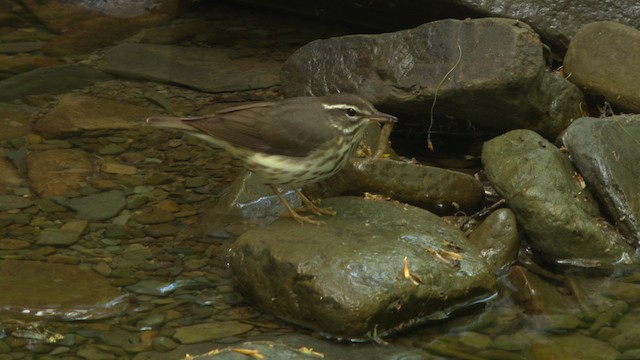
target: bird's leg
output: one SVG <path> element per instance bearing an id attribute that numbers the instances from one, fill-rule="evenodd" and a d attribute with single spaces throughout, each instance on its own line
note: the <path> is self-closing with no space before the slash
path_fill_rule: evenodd
<path id="1" fill-rule="evenodd" d="M 337 213 L 329 208 L 325 208 L 319 207 L 316 205 L 299 190 L 296 188 L 293 189 L 300 198 L 305 205 L 306 209 L 310 211 L 316 215 L 328 215 L 333 216 Z"/>
<path id="2" fill-rule="evenodd" d="M 305 223 L 308 223 L 318 225 L 323 224 L 323 222 L 312 219 L 310 216 L 303 216 L 297 213 L 286 200 L 281 194 L 275 186 L 271 185 L 270 186 L 272 190 L 282 203 L 288 211 L 288 215 L 302 225 Z"/>

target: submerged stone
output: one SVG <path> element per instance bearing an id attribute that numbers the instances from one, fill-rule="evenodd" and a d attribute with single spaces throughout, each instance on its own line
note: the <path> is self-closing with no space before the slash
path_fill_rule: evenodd
<path id="1" fill-rule="evenodd" d="M 494 294 L 495 272 L 515 258 L 518 239 L 514 220 L 502 222 L 513 230 L 498 237 L 494 251 L 512 254 L 501 261 L 491 261 L 481 248 L 469 241 L 460 230 L 428 211 L 396 202 L 373 201 L 354 197 L 343 197 L 324 200 L 322 206 L 331 206 L 338 216 L 321 218 L 327 223 L 316 227 L 301 226 L 290 219 L 280 219 L 266 228 L 249 231 L 240 236 L 232 248 L 231 264 L 242 290 L 254 304 L 286 320 L 315 329 L 328 336 L 353 340 L 365 340 L 387 335 L 424 321 L 447 318 L 455 309 L 485 300 Z"/>
<path id="2" fill-rule="evenodd" d="M 95 320 L 115 316 L 123 313 L 127 306 L 126 295 L 111 285 L 107 279 L 90 270 L 76 266 L 33 261 L 1 260 L 0 265 L 0 296 L 0 313 L 6 313 L 13 317 L 18 316 L 67 320 Z"/>

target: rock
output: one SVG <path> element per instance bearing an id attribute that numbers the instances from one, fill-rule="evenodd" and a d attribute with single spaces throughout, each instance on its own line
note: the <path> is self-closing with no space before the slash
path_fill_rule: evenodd
<path id="1" fill-rule="evenodd" d="M 351 3 L 337 0 L 308 3 L 302 3 L 291 0 L 280 0 L 267 2 L 256 0 L 242 0 L 256 6 L 275 8 L 288 13 L 292 12 L 360 26 L 365 28 L 386 31 L 415 26 L 435 18 L 456 18 L 493 16 L 504 18 L 518 19 L 530 25 L 549 43 L 558 49 L 566 49 L 566 45 L 582 25 L 601 20 L 611 20 L 640 28 L 640 11 L 635 0 L 625 0 L 617 2 L 616 6 L 593 0 L 576 3 L 571 0 L 536 2 L 524 0 L 450 0 L 434 2 L 424 1 L 409 2 L 399 1 L 372 1 L 364 3 Z M 368 16 L 361 16 L 364 12 Z"/>
<path id="2" fill-rule="evenodd" d="M 0 239 L 0 250 L 15 250 L 27 248 L 31 245 L 29 242 L 25 240 L 13 239 Z"/>
<path id="3" fill-rule="evenodd" d="M 137 171 L 136 167 L 128 165 L 115 163 L 103 163 L 100 168 L 103 172 L 112 174 L 125 175 L 134 175 Z"/>
<path id="4" fill-rule="evenodd" d="M 462 232 L 431 213 L 405 204 L 369 200 L 353 197 L 325 199 L 321 205 L 333 207 L 338 216 L 322 218 L 327 224 L 312 228 L 302 227 L 290 219 L 280 219 L 267 227 L 249 231 L 241 235 L 232 246 L 231 265 L 241 289 L 253 304 L 284 319 L 316 330 L 328 336 L 354 340 L 369 340 L 378 336 L 385 336 L 415 324 L 446 317 L 452 307 L 458 308 L 481 300 L 494 291 L 495 271 L 514 260 L 517 238 L 513 217 L 509 226 L 514 232 L 496 236 L 501 238 L 494 247 L 495 251 L 509 253 L 513 256 L 506 263 L 491 261 L 483 255 L 483 250 L 468 241 Z M 404 272 L 405 258 L 409 273 Z"/>
<path id="5" fill-rule="evenodd" d="M 531 350 L 533 358 L 538 359 L 569 359 L 573 360 L 584 359 L 597 360 L 618 359 L 619 352 L 606 342 L 585 335 L 577 334 L 572 334 L 568 335 L 557 335 L 545 337 L 544 339 L 539 338 L 532 341 Z"/>
<path id="6" fill-rule="evenodd" d="M 11 194 L 13 189 L 24 187 L 28 186 L 27 185 L 25 180 L 12 163 L 4 157 L 0 157 L 0 194 Z"/>
<path id="7" fill-rule="evenodd" d="M 622 233 L 628 237 L 628 242 L 636 244 L 640 243 L 640 191 L 640 169 L 635 165 L 640 163 L 640 147 L 638 143 L 640 136 L 640 115 L 619 115 L 604 119 L 588 118 L 582 118 L 575 121 L 563 135 L 562 140 L 570 155 L 572 160 L 589 186 L 594 192 L 610 214 Z"/>
<path id="8" fill-rule="evenodd" d="M 41 50 L 45 42 L 43 41 L 15 41 L 17 42 L 4 43 L 0 44 L 0 53 L 8 54 L 12 54 L 27 53 Z M 55 59 L 51 58 L 52 61 L 55 61 Z"/>
<path id="9" fill-rule="evenodd" d="M 53 136 L 68 135 L 85 131 L 112 129 L 133 129 L 142 127 L 145 118 L 153 115 L 154 111 L 143 107 L 108 99 L 78 94 L 63 95 L 54 109 L 37 120 L 36 127 L 37 131 Z"/>
<path id="10" fill-rule="evenodd" d="M 83 219 L 95 221 L 100 221 L 109 219 L 116 216 L 125 207 L 126 203 L 125 197 L 122 191 L 118 190 L 112 190 L 78 198 L 74 198 L 66 201 L 62 200 L 65 205 L 76 211 L 76 217 L 79 219 Z"/>
<path id="11" fill-rule="evenodd" d="M 49 67 L 61 65 L 60 61 L 54 58 L 39 55 L 25 54 L 18 54 L 20 55 L 8 56 L 0 56 L 0 79 L 5 79 L 14 75 L 45 67 Z"/>
<path id="12" fill-rule="evenodd" d="M 281 343 L 270 341 L 247 341 L 239 344 L 224 348 L 212 350 L 204 354 L 193 356 L 188 356 L 182 359 L 184 360 L 222 360 L 227 359 L 232 360 L 242 356 L 247 358 L 252 357 L 260 359 L 281 359 L 294 360 L 317 359 L 323 359 L 325 355 L 310 348 L 301 348 L 297 349 Z"/>
<path id="13" fill-rule="evenodd" d="M 588 188 L 583 188 L 575 176 L 575 171 L 566 155 L 539 135 L 529 130 L 514 130 L 485 143 L 482 153 L 482 159 L 486 175 L 496 189 L 505 199 L 529 238 L 532 248 L 540 253 L 547 261 L 562 265 L 571 265 L 579 267 L 609 269 L 613 264 L 623 265 L 635 262 L 634 250 L 624 240 L 603 218 L 596 201 L 591 194 Z"/>
<path id="14" fill-rule="evenodd" d="M 93 50 L 111 45 L 132 35 L 144 27 L 164 24 L 170 21 L 169 16 L 163 15 L 158 15 L 154 16 L 147 16 L 143 18 L 127 19 L 105 16 L 101 16 L 77 22 L 70 28 L 59 36 L 51 40 L 44 45 L 43 50 L 47 55 L 59 57 L 72 56 L 89 53 Z"/>
<path id="15" fill-rule="evenodd" d="M 640 112 L 640 97 L 637 86 L 640 81 L 640 62 L 636 61 L 640 56 L 640 47 L 629 45 L 640 43 L 640 30 L 635 28 L 611 21 L 602 21 L 589 24 L 582 27 L 571 41 L 563 63 L 565 76 L 571 81 L 587 92 L 602 95 L 613 104 L 636 113 Z"/>
<path id="16" fill-rule="evenodd" d="M 126 296 L 116 288 L 110 285 L 108 280 L 90 270 L 77 266 L 31 261 L 4 260 L 0 262 L 0 270 L 3 275 L 0 280 L 0 309 L 12 312 L 16 315 L 41 319 L 42 314 L 46 314 L 48 318 L 65 321 L 94 320 L 115 316 L 124 313 L 127 307 Z"/>
<path id="17" fill-rule="evenodd" d="M 63 229 L 47 228 L 41 232 L 36 244 L 40 245 L 63 246 L 69 246 L 77 242 L 80 237 L 80 233 L 76 231 Z"/>
<path id="18" fill-rule="evenodd" d="M 0 195 L 0 211 L 4 211 L 16 209 L 21 209 L 26 208 L 33 205 L 33 201 L 28 198 L 20 196 L 10 195 Z"/>
<path id="19" fill-rule="evenodd" d="M 81 150 L 52 149 L 39 152 L 33 152 L 28 155 L 27 160 L 28 174 L 32 187 L 37 194 L 44 196 L 57 196 L 62 195 L 70 191 L 79 189 L 81 185 L 93 172 L 93 166 L 92 161 L 88 154 Z"/>
<path id="20" fill-rule="evenodd" d="M 312 193 L 321 193 L 326 196 L 335 196 L 347 194 L 356 195 L 361 195 L 366 192 L 388 196 L 395 200 L 421 207 L 438 214 L 452 214 L 460 210 L 470 212 L 478 209 L 484 193 L 482 184 L 472 176 L 460 172 L 412 163 L 392 160 L 374 160 L 367 158 L 351 160 L 336 176 L 323 182 L 308 186 Z"/>
<path id="21" fill-rule="evenodd" d="M 254 328 L 253 325 L 248 324 L 235 321 L 213 321 L 211 322 L 176 328 L 173 338 L 183 344 L 190 344 L 209 341 L 222 338 L 243 334 Z"/>
<path id="22" fill-rule="evenodd" d="M 103 70 L 109 73 L 128 78 L 149 80 L 182 85 L 191 88 L 206 92 L 214 92 L 237 91 L 266 88 L 280 84 L 277 78 L 281 63 L 250 58 L 230 59 L 225 49 L 219 48 L 195 48 L 149 44 L 121 44 L 110 49 L 105 56 L 105 63 Z"/>
<path id="23" fill-rule="evenodd" d="M 373 102 L 382 110 L 398 116 L 403 122 L 414 121 L 421 125 L 428 114 L 437 91 L 437 103 L 434 109 L 435 118 L 463 119 L 479 125 L 502 130 L 525 128 L 532 129 L 552 139 L 569 125 L 572 120 L 581 116 L 580 104 L 584 101 L 581 92 L 572 84 L 548 70 L 543 61 L 543 47 L 536 33 L 526 24 L 509 19 L 484 18 L 473 20 L 444 20 L 428 23 L 413 29 L 378 35 L 353 35 L 314 41 L 297 50 L 283 65 L 281 73 L 282 87 L 286 96 L 321 95 L 332 92 L 355 92 Z"/>
<path id="24" fill-rule="evenodd" d="M 10 101 L 22 98 L 29 95 L 58 94 L 85 87 L 100 81 L 105 81 L 113 78 L 102 72 L 85 65 L 73 64 L 40 68 L 13 76 L 4 80 L 0 81 L 0 101 Z"/>
<path id="25" fill-rule="evenodd" d="M 24 112 L 0 109 L 0 121 L 3 130 L 0 134 L 0 141 L 9 140 L 27 135 L 31 131 L 32 125 L 32 115 Z"/>

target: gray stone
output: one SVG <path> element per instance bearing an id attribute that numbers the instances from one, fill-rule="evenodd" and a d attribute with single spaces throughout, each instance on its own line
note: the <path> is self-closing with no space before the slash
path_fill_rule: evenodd
<path id="1" fill-rule="evenodd" d="M 111 190 L 83 197 L 71 199 L 67 203 L 67 205 L 76 211 L 76 217 L 80 219 L 93 220 L 106 220 L 116 216 L 125 207 L 126 203 L 125 197 L 122 191 L 116 190 Z"/>
<path id="2" fill-rule="evenodd" d="M 28 95 L 57 94 L 68 92 L 72 90 L 82 88 L 93 84 L 97 82 L 112 79 L 112 77 L 102 72 L 85 65 L 74 65 L 76 64 L 36 69 L 28 72 L 13 76 L 4 80 L 0 81 L 0 101 L 9 101 L 21 98 Z"/>
<path id="3" fill-rule="evenodd" d="M 562 139 L 565 146 L 568 150 L 572 160 L 589 186 L 594 192 L 610 214 L 622 233 L 629 237 L 629 242 L 636 243 L 640 242 L 640 184 L 640 166 L 640 142 L 640 115 L 619 115 L 604 119 L 588 118 L 582 118 L 575 121 L 568 129 Z"/>
<path id="4" fill-rule="evenodd" d="M 36 244 L 41 245 L 63 246 L 67 246 L 71 245 L 75 243 L 79 240 L 81 234 L 78 231 L 62 229 L 47 228 L 41 232 Z"/>
<path id="5" fill-rule="evenodd" d="M 532 129 L 548 137 L 555 137 L 570 124 L 572 120 L 581 116 L 580 105 L 584 98 L 576 86 L 549 71 L 543 60 L 543 47 L 536 33 L 526 24 L 509 19 L 485 18 L 473 20 L 443 20 L 425 24 L 413 29 L 378 35 L 352 35 L 311 42 L 298 50 L 282 65 L 281 78 L 285 96 L 320 95 L 339 91 L 358 93 L 386 111 L 398 116 L 403 121 L 410 121 L 418 115 L 428 115 L 437 92 L 437 103 L 434 109 L 435 117 L 460 119 L 496 129 L 507 130 L 522 128 Z"/>
<path id="6" fill-rule="evenodd" d="M 33 201 L 30 199 L 25 197 L 12 195 L 0 195 L 0 211 L 5 211 L 9 210 L 26 208 L 33 205 Z"/>
<path id="7" fill-rule="evenodd" d="M 272 87 L 279 84 L 278 73 L 281 63 L 250 58 L 230 59 L 225 49 L 217 48 L 194 48 L 164 45 L 125 43 L 112 48 L 106 53 L 104 71 L 123 77 L 177 84 L 207 92 L 239 91 Z"/>
<path id="8" fill-rule="evenodd" d="M 362 3 L 354 3 L 335 0 L 327 0 L 302 3 L 294 0 L 275 0 L 267 2 L 256 0 L 242 0 L 258 6 L 275 8 L 283 11 L 301 13 L 308 16 L 319 17 L 335 21 L 363 26 L 369 29 L 378 29 L 384 31 L 415 26 L 435 18 L 455 18 L 492 16 L 522 20 L 533 27 L 550 44 L 559 49 L 566 49 L 566 45 L 581 26 L 595 21 L 608 20 L 620 22 L 636 28 L 640 27 L 640 11 L 635 0 L 623 0 L 611 3 L 594 0 L 582 0 L 578 2 L 571 0 L 538 1 L 520 0 L 449 0 L 433 2 L 429 1 L 391 1 L 373 0 Z"/>
<path id="9" fill-rule="evenodd" d="M 601 268 L 608 269 L 614 264 L 628 264 L 635 261 L 634 249 L 626 244 L 623 237 L 617 232 L 603 218 L 596 201 L 591 194 L 588 188 L 584 188 L 575 177 L 575 171 L 567 156 L 539 135 L 529 130 L 515 130 L 484 143 L 482 159 L 486 175 L 496 189 L 504 198 L 528 236 L 533 249 L 538 251 L 547 261 L 554 263 L 589 268 Z"/>
<path id="10" fill-rule="evenodd" d="M 588 92 L 602 95 L 613 104 L 636 113 L 640 112 L 640 93 L 637 86 L 640 82 L 640 43 L 640 30 L 635 28 L 611 21 L 603 21 L 584 25 L 571 41 L 563 63 L 565 76 L 569 80 Z"/>
<path id="11" fill-rule="evenodd" d="M 394 202 L 368 200 L 354 197 L 325 199 L 321 205 L 331 207 L 338 212 L 336 216 L 322 218 L 327 224 L 316 227 L 301 226 L 290 219 L 280 219 L 266 228 L 251 230 L 241 235 L 232 247 L 231 264 L 240 287 L 253 304 L 289 321 L 309 327 L 329 336 L 357 340 L 366 340 L 389 334 L 424 321 L 446 318 L 449 310 L 480 301 L 494 291 L 495 271 L 514 260 L 517 247 L 517 232 L 514 220 L 496 220 L 511 230 L 493 237 L 501 238 L 494 246 L 495 251 L 512 254 L 507 262 L 488 261 L 483 250 L 468 240 L 461 231 L 425 210 Z M 404 272 L 406 258 L 408 273 Z"/>

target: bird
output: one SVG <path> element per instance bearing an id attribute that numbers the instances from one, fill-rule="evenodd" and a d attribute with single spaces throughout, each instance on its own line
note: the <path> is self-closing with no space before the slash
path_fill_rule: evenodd
<path id="1" fill-rule="evenodd" d="M 336 215 L 331 209 L 318 207 L 297 188 L 331 177 L 343 168 L 358 145 L 368 124 L 372 122 L 385 123 L 397 123 L 397 117 L 379 111 L 368 101 L 355 94 L 338 93 L 324 96 L 312 96 L 294 97 L 275 102 L 259 102 L 226 108 L 209 115 L 194 117 L 181 117 L 160 116 L 148 118 L 145 123 L 149 127 L 179 130 L 222 148 L 241 160 L 246 168 L 256 174 L 264 184 L 269 186 L 288 211 L 289 216 L 300 223 L 322 224 L 311 217 L 298 214 L 278 190 L 277 186 L 291 186 L 310 212 L 316 215 Z"/>

